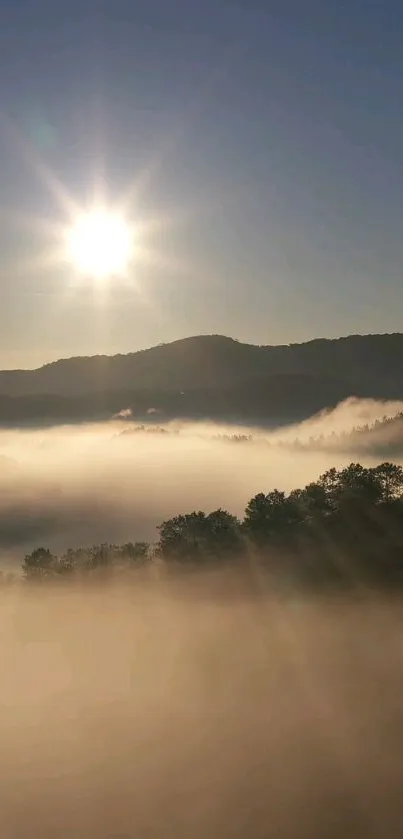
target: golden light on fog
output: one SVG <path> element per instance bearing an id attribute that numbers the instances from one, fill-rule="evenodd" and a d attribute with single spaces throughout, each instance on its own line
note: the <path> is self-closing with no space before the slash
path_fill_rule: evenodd
<path id="1" fill-rule="evenodd" d="M 125 274 L 133 255 L 134 243 L 132 229 L 124 218 L 118 214 L 104 209 L 95 209 L 79 216 L 67 232 L 67 242 L 68 258 L 79 272 L 95 279 L 102 280 Z"/>

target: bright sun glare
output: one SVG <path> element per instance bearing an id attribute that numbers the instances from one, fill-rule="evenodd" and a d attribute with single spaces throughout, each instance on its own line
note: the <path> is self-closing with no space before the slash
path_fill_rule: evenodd
<path id="1" fill-rule="evenodd" d="M 97 209 L 84 214 L 78 218 L 68 232 L 68 247 L 69 257 L 77 269 L 82 273 L 99 280 L 124 274 L 127 268 L 132 255 L 133 245 L 132 231 L 126 221 L 120 216 L 106 210 Z"/>

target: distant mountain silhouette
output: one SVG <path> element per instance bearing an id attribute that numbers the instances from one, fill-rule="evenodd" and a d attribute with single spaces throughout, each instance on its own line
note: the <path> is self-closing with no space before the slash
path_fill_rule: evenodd
<path id="1" fill-rule="evenodd" d="M 317 339 L 305 343 L 279 346 L 260 346 L 245 344 L 223 336 L 197 336 L 126 355 L 81 357 L 59 360 L 35 370 L 0 371 L 0 421 L 7 423 L 95 419 L 108 416 L 130 407 L 137 418 L 150 416 L 150 408 L 161 418 L 204 418 L 242 422 L 285 422 L 306 417 L 324 408 L 330 408 L 348 396 L 369 397 L 381 399 L 403 399 L 403 333 L 380 335 L 350 336 L 333 340 Z"/>

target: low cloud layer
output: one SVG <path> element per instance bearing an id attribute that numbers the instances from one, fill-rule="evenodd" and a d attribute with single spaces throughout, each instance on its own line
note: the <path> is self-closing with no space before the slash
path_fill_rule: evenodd
<path id="1" fill-rule="evenodd" d="M 161 431 L 152 425 L 140 432 L 126 416 L 104 424 L 33 430 L 0 430 L 0 546 L 4 562 L 20 558 L 24 551 L 43 544 L 57 551 L 64 551 L 68 546 L 106 541 L 155 540 L 156 525 L 172 515 L 197 509 L 211 510 L 221 506 L 241 516 L 249 499 L 258 492 L 278 487 L 286 490 L 305 485 L 331 466 L 344 466 L 354 458 L 354 452 L 337 449 L 337 444 L 320 452 L 308 444 L 301 452 L 286 447 L 283 443 L 296 439 L 307 442 L 310 437 L 348 429 L 403 409 L 403 404 L 350 400 L 333 411 L 296 426 L 275 431 L 224 428 L 206 424 L 171 424 Z M 230 445 L 225 440 L 225 434 L 253 434 L 253 445 Z M 372 462 L 371 451 L 356 454 L 362 462 Z"/>
<path id="2" fill-rule="evenodd" d="M 401 602 L 366 596 L 279 598 L 268 578 L 253 566 L 237 576 L 234 570 L 173 578 L 154 568 L 109 585 L 13 586 L 0 588 L 0 680 L 2 695 L 0 722 L 0 834 L 7 839 L 137 839 L 241 839 L 275 837 L 283 839 L 381 839 L 401 836 L 403 757 Z M 27 548 L 43 543 L 58 551 L 82 543 L 155 537 L 155 524 L 176 512 L 221 506 L 241 514 L 251 494 L 277 486 L 287 489 L 304 484 L 332 465 L 341 466 L 353 459 L 350 453 L 287 449 L 278 435 L 261 430 L 254 442 L 226 442 L 225 434 L 249 434 L 248 429 L 182 425 L 138 430 L 125 418 L 102 425 L 0 433 L 0 515 L 4 562 L 16 562 Z M 358 404 L 338 408 L 334 415 L 356 425 Z M 315 429 L 328 429 L 329 415 L 311 421 Z M 289 430 L 290 440 L 306 433 L 307 424 Z M 383 417 L 386 407 L 380 404 L 370 418 Z"/>
<path id="3" fill-rule="evenodd" d="M 386 417 L 391 418 L 403 411 L 403 401 L 380 401 L 372 399 L 359 399 L 352 397 L 340 403 L 334 410 L 321 412 L 317 415 L 305 421 L 278 432 L 278 436 L 287 438 L 293 436 L 301 440 L 305 440 L 313 436 L 323 435 L 327 436 L 333 433 L 338 434 L 345 432 L 349 432 L 358 427 L 371 424 Z"/>
<path id="4" fill-rule="evenodd" d="M 402 684 L 401 605 L 378 602 L 282 603 L 268 596 L 261 580 L 255 580 L 255 594 L 233 590 L 227 600 L 214 595 L 214 587 L 199 578 L 195 588 L 187 581 L 181 588 L 135 585 L 126 590 L 44 591 L 32 594 L 26 589 L 1 595 L 0 609 L 2 710 L 0 718 L 0 830 L 5 839 L 136 839 L 143 836 L 152 839 L 241 839 L 275 837 L 286 839 L 381 839 L 401 836 L 401 782 L 403 772 L 401 688 Z"/>

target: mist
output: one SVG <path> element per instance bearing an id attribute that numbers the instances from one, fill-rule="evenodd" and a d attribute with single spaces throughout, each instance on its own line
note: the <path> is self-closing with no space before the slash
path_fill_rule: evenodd
<path id="1" fill-rule="evenodd" d="M 403 776 L 402 637 L 403 604 L 398 596 L 369 594 L 366 589 L 329 595 L 296 590 L 280 595 L 271 577 L 252 561 L 237 567 L 175 575 L 155 564 L 103 582 L 90 574 L 79 582 L 13 585 L 0 588 L 0 611 L 2 710 L 0 717 L 0 832 L 7 839 L 139 839 L 241 839 L 275 837 L 283 839 L 398 838 L 402 825 L 401 780 Z M 0 512 L 3 564 L 18 565 L 25 551 L 42 543 L 56 551 L 83 544 L 156 538 L 156 524 L 176 513 L 222 506 L 241 515 L 250 497 L 263 489 L 301 487 L 331 466 L 341 467 L 351 461 L 351 453 L 287 448 L 276 431 L 224 428 L 209 424 L 176 424 L 140 428 L 126 415 L 103 424 L 0 432 Z M 284 431 L 290 440 L 329 431 L 330 413 Z M 355 405 L 336 408 L 334 422 L 357 424 L 357 411 L 380 411 L 370 417 L 385 416 L 385 404 Z M 246 443 L 228 442 L 224 435 L 246 435 Z"/>
<path id="2" fill-rule="evenodd" d="M 224 579 L 227 596 L 218 595 L 218 581 L 200 576 L 191 580 L 127 586 L 84 590 L 21 587 L 1 594 L 0 629 L 2 643 L 0 670 L 2 693 L 0 776 L 0 830 L 5 839 L 100 839 L 150 837 L 157 839 L 280 837 L 284 839 L 398 837 L 401 829 L 401 800 L 403 712 L 401 702 L 403 651 L 400 631 L 403 606 L 396 602 L 337 599 L 285 603 L 266 590 L 267 582 L 256 577 L 248 590 Z"/>
<path id="3" fill-rule="evenodd" d="M 151 425 L 138 432 L 135 422 L 115 419 L 101 424 L 66 426 L 34 430 L 0 430 L 0 546 L 3 565 L 20 561 L 24 551 L 44 544 L 58 553 L 73 545 L 141 540 L 155 541 L 157 524 L 173 515 L 200 509 L 207 511 L 220 507 L 242 516 L 248 500 L 259 491 L 267 492 L 275 487 L 288 491 L 304 485 L 332 466 L 341 467 L 354 460 L 354 452 L 338 451 L 334 444 L 329 451 L 318 451 L 305 445 L 303 452 L 289 449 L 282 444 L 288 439 L 308 440 L 310 434 L 329 433 L 329 429 L 352 427 L 360 420 L 394 414 L 403 404 L 353 400 L 300 425 L 277 431 L 216 426 L 212 424 L 173 423 L 157 428 Z M 222 438 L 227 434 L 253 434 L 253 445 L 230 445 Z M 356 454 L 361 462 L 370 464 L 375 460 L 369 452 Z"/>
<path id="4" fill-rule="evenodd" d="M 385 417 L 390 418 L 395 416 L 403 411 L 403 402 L 396 400 L 359 399 L 355 397 L 350 397 L 331 410 L 325 410 L 307 420 L 280 430 L 276 436 L 285 437 L 295 434 L 301 440 L 305 440 L 312 436 L 329 435 L 333 432 L 337 434 L 351 431 L 355 428 L 366 424 L 370 424 Z"/>

